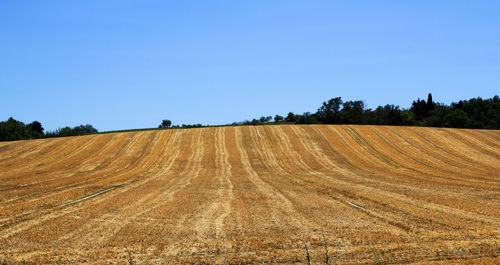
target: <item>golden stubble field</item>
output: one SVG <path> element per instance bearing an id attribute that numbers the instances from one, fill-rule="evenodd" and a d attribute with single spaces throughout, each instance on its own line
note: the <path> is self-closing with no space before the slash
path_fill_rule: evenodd
<path id="1" fill-rule="evenodd" d="M 303 240 L 308 245 L 313 265 L 324 262 L 326 244 L 331 264 L 374 263 L 500 264 L 500 131 L 378 126 L 283 125 L 279 126 L 251 126 L 132 132 L 0 143 L 0 263 L 50 264 L 86 263 L 99 264 L 128 264 L 127 248 L 135 264 L 166 264 L 189 263 L 231 264 L 251 263 L 276 264 L 306 263 L 306 257 Z"/>

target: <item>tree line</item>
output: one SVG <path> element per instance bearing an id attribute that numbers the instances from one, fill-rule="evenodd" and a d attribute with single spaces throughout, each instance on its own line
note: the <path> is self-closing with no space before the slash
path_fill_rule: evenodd
<path id="1" fill-rule="evenodd" d="M 196 128 L 207 127 L 207 126 L 200 124 L 191 124 L 173 125 L 172 127 L 172 123 L 171 121 L 167 119 L 168 120 L 162 120 L 162 123 L 157 127 L 160 128 L 164 129 L 167 128 L 177 128 L 175 129 L 184 128 Z"/>
<path id="2" fill-rule="evenodd" d="M 46 138 L 55 137 L 74 136 L 99 133 L 97 132 L 99 131 L 89 124 L 76 126 L 72 128 L 68 126 L 52 131 L 44 132 L 44 129 L 41 123 L 37 121 L 33 121 L 32 123 L 26 124 L 20 121 L 14 119 L 11 117 L 6 121 L 0 122 L 0 141 L 5 141 L 20 140 L 31 139 Z"/>
<path id="3" fill-rule="evenodd" d="M 432 94 L 428 93 L 427 100 L 419 99 L 413 101 L 409 109 L 403 109 L 396 105 L 389 104 L 372 109 L 366 108 L 365 102 L 360 100 L 350 101 L 343 101 L 341 97 L 336 97 L 324 102 L 315 113 L 305 112 L 302 114 L 295 114 L 290 111 L 286 116 L 274 115 L 274 123 L 313 124 L 350 124 L 383 125 L 423 126 L 436 127 L 469 128 L 478 129 L 500 129 L 500 99 L 497 95 L 492 98 L 487 99 L 483 99 L 479 97 L 452 103 L 449 105 L 433 102 Z M 231 125 L 258 125 L 268 123 L 272 120 L 272 116 L 264 116 L 259 119 L 247 120 L 243 122 L 234 123 Z"/>
<path id="4" fill-rule="evenodd" d="M 398 106 L 389 104 L 372 109 L 366 108 L 365 102 L 360 100 L 350 101 L 343 101 L 341 97 L 336 97 L 323 102 L 315 113 L 307 112 L 300 114 L 289 113 L 285 116 L 277 115 L 273 116 L 263 116 L 258 119 L 247 120 L 242 122 L 235 122 L 228 125 L 258 125 L 270 123 L 309 124 L 352 124 L 422 126 L 483 129 L 500 129 L 500 99 L 498 95 L 488 99 L 476 98 L 454 102 L 449 105 L 434 102 L 431 94 L 429 93 L 426 100 L 420 99 L 413 101 L 409 109 L 405 109 Z M 73 136 L 99 133 L 91 124 L 76 126 L 72 128 L 68 126 L 53 131 L 45 132 L 41 123 L 37 121 L 26 124 L 11 117 L 6 121 L 0 122 L 0 141 L 5 141 L 54 137 Z M 163 120 L 158 128 L 197 128 L 206 126 L 199 124 L 192 124 L 172 125 L 171 120 Z"/>

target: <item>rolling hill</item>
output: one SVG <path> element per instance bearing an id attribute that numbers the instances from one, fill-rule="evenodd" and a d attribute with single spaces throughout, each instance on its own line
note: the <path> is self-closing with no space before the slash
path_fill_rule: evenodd
<path id="1" fill-rule="evenodd" d="M 469 263 L 498 264 L 500 260 L 500 130 L 470 130 L 439 128 L 342 125 L 276 125 L 145 131 L 33 140 L 0 143 L 0 262 L 124 264 L 130 257 L 136 264 L 211 263 L 223 264 L 244 263 L 306 263 L 306 245 L 313 263 L 324 262 L 327 250 L 330 263 Z"/>

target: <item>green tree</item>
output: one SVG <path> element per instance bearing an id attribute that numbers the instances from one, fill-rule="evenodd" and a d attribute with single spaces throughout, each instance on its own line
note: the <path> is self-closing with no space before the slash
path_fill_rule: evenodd
<path id="1" fill-rule="evenodd" d="M 43 128 L 41 123 L 37 121 L 33 121 L 33 122 L 27 125 L 28 129 L 31 133 L 31 135 L 35 138 L 41 138 L 43 135 L 44 128 Z"/>
<path id="2" fill-rule="evenodd" d="M 276 122 L 281 122 L 283 119 L 283 117 L 279 115 L 275 115 L 274 120 Z"/>
<path id="3" fill-rule="evenodd" d="M 286 117 L 285 120 L 287 122 L 295 122 L 296 120 L 296 118 L 293 112 L 289 112 Z"/>
<path id="4" fill-rule="evenodd" d="M 259 125 L 262 123 L 260 121 L 256 119 L 252 119 L 252 121 L 250 121 L 250 125 Z"/>
<path id="5" fill-rule="evenodd" d="M 322 106 L 317 110 L 316 114 L 319 120 L 320 121 L 324 123 L 331 124 L 337 124 L 341 122 L 341 119 L 339 113 L 340 113 L 340 109 L 343 103 L 341 97 L 337 97 L 329 100 L 325 102 L 323 102 Z"/>
<path id="6" fill-rule="evenodd" d="M 61 128 L 57 130 L 56 131 L 57 136 L 62 137 L 72 136 L 76 136 L 76 132 L 73 130 L 68 126 Z"/>
<path id="7" fill-rule="evenodd" d="M 430 94 L 429 92 L 427 101 L 426 103 L 427 113 L 435 109 L 435 105 L 436 105 L 433 101 L 431 92 Z"/>
<path id="8" fill-rule="evenodd" d="M 162 122 L 159 126 L 159 128 L 169 128 L 171 125 L 171 121 L 169 120 L 162 120 Z"/>
<path id="9" fill-rule="evenodd" d="M 433 101 L 431 92 L 428 95 L 427 101 L 417 99 L 417 101 L 413 101 L 412 105 L 410 109 L 414 114 L 415 120 L 418 121 L 422 121 L 428 117 L 430 112 L 436 109 L 436 105 Z"/>
<path id="10" fill-rule="evenodd" d="M 261 123 L 268 122 L 273 118 L 270 116 L 262 116 L 259 120 Z"/>
<path id="11" fill-rule="evenodd" d="M 19 140 L 32 138 L 24 123 L 16 120 L 11 117 L 6 121 L 2 122 L 0 122 L 0 141 L 4 141 Z"/>
<path id="12" fill-rule="evenodd" d="M 295 123 L 298 124 L 317 124 L 318 122 L 318 120 L 316 114 L 311 114 L 310 112 L 306 112 L 302 114 L 304 115 L 295 115 L 296 119 Z"/>
<path id="13" fill-rule="evenodd" d="M 401 125 L 403 125 L 410 126 L 415 125 L 415 118 L 413 112 L 412 112 L 408 110 L 402 110 L 404 111 L 400 111 L 401 117 Z"/>
<path id="14" fill-rule="evenodd" d="M 93 134 L 98 133 L 98 130 L 93 127 L 92 125 L 88 124 L 86 125 L 81 125 L 77 126 L 72 129 L 73 133 L 71 134 L 76 135 L 82 135 Z"/>
<path id="15" fill-rule="evenodd" d="M 403 124 L 403 120 L 399 106 L 397 106 L 390 104 L 388 104 L 384 106 L 379 106 L 373 113 L 373 119 L 371 124 L 382 125 L 401 125 Z"/>
<path id="16" fill-rule="evenodd" d="M 363 101 L 348 101 L 343 103 L 343 107 L 341 111 L 341 119 L 342 123 L 347 124 L 362 124 L 363 122 L 364 107 L 365 105 Z"/>
<path id="17" fill-rule="evenodd" d="M 452 111 L 452 109 L 448 106 L 441 104 L 436 104 L 435 108 L 434 110 L 429 112 L 427 116 L 423 121 L 422 125 L 426 126 L 437 127 L 441 127 L 445 126 L 446 116 L 447 118 L 448 113 Z"/>
<path id="18" fill-rule="evenodd" d="M 455 110 L 463 110 L 471 120 L 468 126 L 470 128 L 500 129 L 500 99 L 497 95 L 490 99 L 474 98 L 467 100 L 462 100 L 457 103 L 452 103 L 451 107 Z"/>
<path id="19" fill-rule="evenodd" d="M 470 126 L 471 119 L 468 116 L 465 112 L 465 111 L 458 109 L 457 109 L 449 112 L 448 112 L 444 118 L 444 126 L 446 127 L 461 128 L 466 128 Z"/>

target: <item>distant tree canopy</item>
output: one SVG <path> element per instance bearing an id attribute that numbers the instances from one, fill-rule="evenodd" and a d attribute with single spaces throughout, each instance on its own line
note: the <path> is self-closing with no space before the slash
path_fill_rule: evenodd
<path id="1" fill-rule="evenodd" d="M 295 122 L 299 124 L 314 124 L 318 123 L 318 119 L 316 114 L 311 114 L 310 112 L 306 112 L 301 115 L 295 115 Z"/>
<path id="2" fill-rule="evenodd" d="M 363 124 L 363 121 L 365 109 L 365 105 L 363 101 L 348 101 L 343 103 L 343 107 L 340 113 L 340 115 L 342 123 L 361 124 Z"/>
<path id="3" fill-rule="evenodd" d="M 289 112 L 285 118 L 284 120 L 287 122 L 296 122 L 295 116 L 293 112 Z"/>
<path id="4" fill-rule="evenodd" d="M 325 102 L 323 102 L 323 105 L 318 109 L 316 113 L 319 120 L 323 123 L 332 124 L 336 124 L 341 123 L 340 110 L 341 107 L 343 103 L 341 97 L 337 97 L 329 100 Z"/>
<path id="5" fill-rule="evenodd" d="M 413 101 L 410 109 L 413 113 L 416 121 L 421 121 L 425 118 L 429 116 L 429 112 L 435 110 L 436 104 L 432 101 L 432 96 L 429 92 L 427 101 L 417 99 L 417 101 Z"/>
<path id="6" fill-rule="evenodd" d="M 261 123 L 268 122 L 271 120 L 272 120 L 272 116 L 262 116 L 259 120 Z"/>
<path id="7" fill-rule="evenodd" d="M 159 128 L 169 128 L 171 125 L 172 124 L 170 120 L 162 120 L 162 122 L 159 126 Z"/>
<path id="8" fill-rule="evenodd" d="M 498 96 L 488 99 L 475 98 L 468 100 L 462 100 L 449 106 L 439 103 L 433 102 L 432 94 L 428 93 L 427 100 L 418 99 L 413 101 L 409 109 L 402 109 L 398 106 L 388 104 L 384 106 L 380 106 L 373 110 L 366 108 L 364 101 L 343 101 L 341 97 L 336 97 L 324 102 L 318 109 L 316 113 L 312 113 L 306 112 L 300 115 L 289 112 L 285 118 L 278 115 L 275 116 L 275 123 L 284 122 L 300 124 L 310 124 L 314 123 L 333 124 L 362 124 L 385 125 L 426 126 L 441 127 L 470 128 L 500 129 L 500 100 Z M 262 119 L 243 122 L 244 125 L 256 125 L 264 123 Z"/>
<path id="9" fill-rule="evenodd" d="M 32 135 L 34 135 L 36 139 L 37 138 L 42 137 L 43 135 L 44 128 L 42 127 L 41 123 L 37 121 L 33 121 L 33 122 L 27 125 L 28 126 L 28 130 L 32 132 Z"/>
<path id="10" fill-rule="evenodd" d="M 497 96 L 492 97 L 494 98 L 488 99 L 475 98 L 468 100 L 462 100 L 457 103 L 451 103 L 451 109 L 456 110 L 461 110 L 467 115 L 468 119 L 464 120 L 463 121 L 464 128 L 477 128 L 496 129 L 500 129 L 500 98 Z M 459 115 L 463 116 L 463 114 L 456 112 L 455 116 Z"/>
<path id="11" fill-rule="evenodd" d="M 205 127 L 204 125 L 200 124 L 183 124 L 179 126 L 179 125 L 172 126 L 172 128 L 198 128 Z"/>
<path id="12" fill-rule="evenodd" d="M 51 132 L 47 132 L 44 137 L 59 137 L 74 136 L 78 136 L 90 134 L 94 134 L 98 133 L 98 130 L 93 127 L 92 125 L 88 124 L 86 125 L 82 125 L 76 126 L 72 128 L 68 126 L 55 130 L 57 131 Z"/>
<path id="13" fill-rule="evenodd" d="M 418 99 L 413 101 L 409 109 L 402 109 L 398 106 L 389 104 L 372 109 L 367 109 L 365 102 L 358 100 L 344 102 L 341 97 L 332 98 L 322 103 L 315 113 L 305 112 L 301 114 L 288 113 L 285 117 L 278 115 L 274 116 L 274 122 L 279 123 L 314 124 L 318 123 L 327 124 L 361 124 L 384 125 L 424 126 L 441 127 L 488 129 L 500 129 L 500 99 L 498 95 L 488 99 L 483 99 L 479 97 L 452 103 L 449 105 L 433 102 L 432 94 L 428 93 L 427 100 Z M 0 141 L 5 141 L 54 137 L 83 135 L 99 133 L 91 124 L 72 127 L 64 127 L 51 132 L 45 132 L 42 124 L 38 121 L 34 121 L 28 124 L 16 120 L 11 117 L 6 121 L 0 122 Z M 263 116 L 258 119 L 249 120 L 242 122 L 236 122 L 231 125 L 258 125 L 269 123 L 273 118 L 272 116 Z M 172 128 L 194 128 L 205 127 L 200 124 L 182 124 L 182 126 L 176 125 Z M 173 125 L 170 120 L 163 120 L 158 128 L 169 128 Z"/>
<path id="14" fill-rule="evenodd" d="M 363 101 L 351 101 L 343 102 L 340 97 L 333 98 L 323 103 L 316 113 L 319 122 L 327 124 L 362 124 L 385 125 L 427 126 L 440 127 L 473 128 L 500 129 L 500 100 L 498 96 L 488 99 L 475 98 L 468 100 L 462 100 L 457 103 L 453 103 L 449 106 L 434 102 L 431 94 L 429 93 L 426 101 L 419 99 L 413 102 L 410 109 L 400 109 L 399 106 L 391 105 L 379 106 L 375 110 L 365 109 L 365 105 Z M 308 123 L 299 118 L 296 114 L 295 119 L 297 123 Z"/>
<path id="15" fill-rule="evenodd" d="M 84 135 L 89 134 L 93 134 L 98 133 L 97 129 L 96 129 L 89 124 L 85 125 L 80 125 L 73 128 L 67 127 L 62 128 L 57 130 L 53 132 L 48 132 L 44 133 L 44 129 L 41 123 L 36 121 L 31 122 L 33 123 L 25 124 L 10 117 L 7 121 L 0 122 L 0 141 L 22 140 L 27 139 L 32 139 L 52 137 L 71 136 Z"/>
<path id="16" fill-rule="evenodd" d="M 32 137 L 29 130 L 24 123 L 16 120 L 11 117 L 6 121 L 0 122 L 0 140 L 3 141 L 17 140 L 26 139 L 32 139 Z"/>

